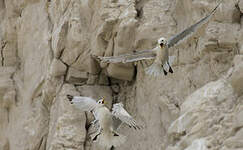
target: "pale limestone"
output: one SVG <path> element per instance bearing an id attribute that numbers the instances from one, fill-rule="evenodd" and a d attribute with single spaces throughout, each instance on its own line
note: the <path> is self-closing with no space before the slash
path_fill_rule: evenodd
<path id="1" fill-rule="evenodd" d="M 234 70 L 231 77 L 230 78 L 230 82 L 233 87 L 235 91 L 239 96 L 243 94 L 243 83 L 242 85 L 243 79 L 243 57 L 242 55 L 239 55 L 235 56 L 234 62 L 235 68 L 234 66 Z"/>
<path id="2" fill-rule="evenodd" d="M 71 67 L 68 69 L 67 77 L 66 75 L 66 81 L 70 82 L 71 83 L 78 83 L 86 81 L 88 79 L 88 75 L 87 72 L 82 72 Z"/>
<path id="3" fill-rule="evenodd" d="M 214 140 L 222 140 L 217 138 L 210 140 L 210 135 L 212 135 L 212 139 L 214 137 L 218 137 L 221 133 L 217 132 L 218 130 L 222 130 L 222 134 L 229 136 L 232 131 L 224 130 L 225 121 L 220 122 L 221 119 L 226 120 L 231 119 L 226 117 L 231 115 L 230 111 L 224 114 L 218 115 L 222 111 L 226 109 L 231 111 L 234 107 L 234 103 L 236 100 L 233 89 L 229 83 L 225 79 L 220 79 L 220 80 L 206 84 L 205 86 L 199 89 L 189 96 L 186 100 L 181 106 L 181 114 L 179 118 L 171 124 L 168 132 L 172 138 L 172 142 L 176 142 L 179 148 L 183 148 L 188 147 L 188 149 L 200 149 L 200 143 L 203 149 L 207 149 L 207 145 L 212 147 L 216 147 L 216 146 L 220 147 L 223 145 L 215 145 Z M 206 138 L 207 143 L 199 140 L 200 137 L 208 137 L 208 139 Z M 233 122 L 232 122 L 227 125 L 233 125 Z M 182 139 L 178 142 L 177 139 Z M 198 140 L 197 143 L 193 140 Z"/>
<path id="4" fill-rule="evenodd" d="M 79 111 L 72 106 L 69 101 L 66 97 L 67 94 L 76 95 L 79 93 L 75 90 L 74 86 L 68 84 L 64 84 L 62 89 L 52 105 L 51 110 L 51 114 L 50 118 L 49 129 L 46 148 L 51 150 L 66 149 L 70 148 L 83 150 L 84 148 L 82 143 L 84 143 L 86 135 L 85 125 L 86 121 L 85 113 Z M 62 99 L 63 100 L 58 100 L 58 99 Z"/>
<path id="5" fill-rule="evenodd" d="M 241 0 L 240 0 L 238 4 L 238 5 L 240 9 L 241 13 L 243 13 L 243 1 Z"/>
<path id="6" fill-rule="evenodd" d="M 10 145 L 8 139 L 1 139 L 0 137 L 1 140 L 0 145 L 0 149 L 3 150 L 10 150 Z"/>
<path id="7" fill-rule="evenodd" d="M 243 52 L 243 44 L 239 44 L 242 45 L 240 47 L 240 51 L 239 51 L 242 56 Z M 242 18 L 242 20 L 243 20 L 243 19 Z"/>
<path id="8" fill-rule="evenodd" d="M 132 64 L 129 65 L 117 64 L 110 64 L 107 69 L 108 76 L 122 80 L 129 81 L 131 81 L 132 80 L 134 75 L 134 71 L 135 71 L 133 66 L 129 66 Z"/>
<path id="9" fill-rule="evenodd" d="M 50 75 L 56 77 L 61 76 L 66 74 L 67 66 L 60 61 L 61 60 L 55 59 L 54 59 L 51 64 L 50 69 Z"/>
<path id="10" fill-rule="evenodd" d="M 240 11 L 236 6 L 238 1 L 236 0 L 232 0 L 230 1 L 223 1 L 222 5 L 220 6 L 219 10 L 216 14 L 217 20 L 225 22 L 234 23 L 238 23 L 240 20 Z"/>
<path id="11" fill-rule="evenodd" d="M 190 146 L 185 149 L 186 150 L 208 150 L 206 143 L 206 140 L 204 139 L 197 139 L 195 140 L 194 140 Z"/>
<path id="12" fill-rule="evenodd" d="M 162 36 L 168 38 L 188 27 L 209 13 L 216 5 L 218 1 L 214 0 L 181 0 L 176 1 L 168 0 L 81 0 L 4 0 L 0 0 L 0 67 L 0 109 L 0 149 L 7 150 L 37 150 L 73 149 L 96 150 L 102 150 L 100 146 L 90 141 L 87 127 L 93 118 L 91 114 L 82 112 L 72 107 L 67 98 L 66 94 L 88 96 L 98 99 L 104 96 L 109 106 L 116 102 L 122 102 L 127 110 L 136 120 L 145 126 L 141 131 L 135 131 L 123 125 L 119 132 L 127 136 L 127 142 L 116 150 L 145 150 L 152 149 L 161 150 L 207 149 L 218 150 L 242 150 L 242 95 L 242 73 L 242 48 L 243 35 L 242 0 L 224 0 L 210 21 L 188 40 L 170 50 L 170 55 L 177 56 L 173 66 L 174 74 L 162 75 L 157 78 L 153 78 L 145 74 L 144 70 L 151 62 L 145 61 L 134 64 L 111 64 L 101 63 L 91 57 L 92 55 L 105 56 L 115 56 L 127 53 L 131 53 L 135 50 L 147 50 L 154 47 L 158 38 Z"/>
<path id="13" fill-rule="evenodd" d="M 243 129 L 240 129 L 236 134 L 235 136 L 234 134 L 234 136 L 227 139 L 224 143 L 225 144 L 227 148 L 243 148 L 242 138 L 243 136 Z"/>
<path id="14" fill-rule="evenodd" d="M 242 119 L 243 111 L 243 105 L 241 105 L 237 108 L 236 112 L 235 121 L 235 128 L 243 126 L 243 117 Z"/>
<path id="15" fill-rule="evenodd" d="M 3 107 L 8 109 L 14 105 L 15 105 L 16 99 L 16 91 L 14 90 L 10 91 L 10 90 L 4 94 L 3 99 Z"/>

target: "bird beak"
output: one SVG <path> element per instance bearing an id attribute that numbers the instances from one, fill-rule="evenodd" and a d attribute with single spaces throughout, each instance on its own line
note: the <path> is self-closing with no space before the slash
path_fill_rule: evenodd
<path id="1" fill-rule="evenodd" d="M 103 104 L 106 104 L 107 103 L 103 98 L 102 101 L 103 99 Z"/>
<path id="2" fill-rule="evenodd" d="M 162 43 L 160 43 L 160 46 L 163 47 L 165 45 Z"/>

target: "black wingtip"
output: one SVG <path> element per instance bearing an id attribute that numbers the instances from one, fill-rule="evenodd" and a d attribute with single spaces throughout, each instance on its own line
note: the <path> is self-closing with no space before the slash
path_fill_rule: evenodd
<path id="1" fill-rule="evenodd" d="M 165 77 L 167 74 L 168 73 L 164 70 L 163 69 L 164 73 Z"/>
<path id="2" fill-rule="evenodd" d="M 113 136 L 120 136 L 116 133 L 115 132 Z"/>
<path id="3" fill-rule="evenodd" d="M 170 73 L 174 73 L 173 69 L 170 67 L 169 70 Z"/>
<path id="4" fill-rule="evenodd" d="M 115 150 L 115 148 L 112 144 L 112 148 L 111 146 L 110 150 Z"/>
<path id="5" fill-rule="evenodd" d="M 98 56 L 94 54 L 91 54 L 91 57 L 96 60 L 98 61 L 102 61 L 101 58 L 101 56 Z"/>
<path id="6" fill-rule="evenodd" d="M 224 0 L 220 0 L 217 5 L 211 12 L 211 14 L 214 14 L 219 6 L 222 2 Z"/>
<path id="7" fill-rule="evenodd" d="M 67 99 L 68 98 L 70 102 L 72 101 L 73 97 L 72 95 L 67 95 Z M 71 102 L 71 104 L 72 104 L 72 103 Z"/>
<path id="8" fill-rule="evenodd" d="M 92 140 L 94 143 L 96 141 L 98 137 L 101 133 L 97 134 Z"/>

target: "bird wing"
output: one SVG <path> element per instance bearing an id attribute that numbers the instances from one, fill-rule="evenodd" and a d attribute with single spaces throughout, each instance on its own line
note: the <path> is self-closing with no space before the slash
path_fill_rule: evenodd
<path id="1" fill-rule="evenodd" d="M 114 119 L 119 119 L 114 122 L 115 128 L 114 128 L 115 130 L 120 126 L 122 122 L 126 123 L 126 124 L 130 126 L 128 127 L 133 127 L 135 129 L 140 129 L 141 127 L 137 125 L 136 121 L 132 118 L 132 117 L 124 108 L 122 103 L 116 103 L 115 105 L 114 103 L 112 110 L 112 115 L 116 118 Z"/>
<path id="2" fill-rule="evenodd" d="M 114 131 L 117 131 L 123 122 L 118 118 L 114 116 L 112 116 L 113 126 Z"/>
<path id="3" fill-rule="evenodd" d="M 99 133 L 100 135 L 100 124 L 98 120 L 96 121 L 91 123 L 88 129 L 88 135 L 92 136 L 91 137 L 91 139 L 94 139 L 96 135 L 97 136 Z"/>
<path id="4" fill-rule="evenodd" d="M 183 31 L 178 34 L 177 34 L 169 39 L 168 42 L 168 46 L 169 48 L 176 45 L 180 43 L 180 41 L 186 40 L 185 39 L 190 37 L 190 35 L 192 35 L 196 30 L 197 32 L 197 29 L 209 21 L 209 20 L 213 15 L 216 11 L 216 10 L 222 1 L 223 0 L 221 0 L 217 6 L 212 10 L 210 14 L 203 18 L 199 21 Z"/>
<path id="5" fill-rule="evenodd" d="M 91 111 L 95 109 L 97 105 L 96 101 L 93 99 L 89 97 L 73 96 L 74 97 L 70 100 L 71 104 L 72 104 L 77 108 L 83 111 Z"/>
<path id="6" fill-rule="evenodd" d="M 131 54 L 125 54 L 118 56 L 113 56 L 107 57 L 97 56 L 97 57 L 101 62 L 110 63 L 127 63 L 134 62 L 142 60 L 153 59 L 156 57 L 156 52 L 155 54 L 156 49 L 151 49 L 153 50 L 149 50 L 137 51 Z"/>

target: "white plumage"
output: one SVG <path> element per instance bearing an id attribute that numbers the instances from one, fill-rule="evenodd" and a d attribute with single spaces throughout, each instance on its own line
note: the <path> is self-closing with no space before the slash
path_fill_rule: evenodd
<path id="1" fill-rule="evenodd" d="M 157 76 L 163 73 L 167 76 L 167 72 L 173 73 L 173 71 L 171 67 L 171 63 L 174 61 L 169 56 L 169 48 L 170 48 L 178 44 L 191 36 L 199 28 L 203 25 L 208 22 L 210 18 L 211 18 L 222 1 L 223 0 L 221 0 L 218 4 L 211 12 L 211 13 L 186 29 L 172 37 L 168 40 L 163 37 L 159 38 L 157 44 L 158 44 L 154 49 L 150 50 L 145 50 L 137 52 L 135 52 L 131 54 L 126 54 L 118 56 L 103 57 L 101 56 L 93 56 L 102 62 L 109 63 L 127 63 L 139 61 L 143 60 L 154 59 L 154 61 L 152 65 L 145 69 L 145 72 L 150 75 Z"/>
<path id="2" fill-rule="evenodd" d="M 95 118 L 95 119 L 92 124 L 98 128 L 98 131 L 91 137 L 93 141 L 97 142 L 101 145 L 106 148 L 112 148 L 119 146 L 125 142 L 127 138 L 123 135 L 117 133 L 117 131 L 119 127 L 123 122 L 127 124 L 129 127 L 133 127 L 135 129 L 139 129 L 141 128 L 132 117 L 124 108 L 122 103 L 118 103 L 113 105 L 112 112 L 104 105 L 104 99 L 101 99 L 97 102 L 93 99 L 89 97 L 74 96 L 68 95 L 67 96 L 72 105 L 74 105 L 74 106 L 82 111 L 88 111 L 92 112 Z"/>

